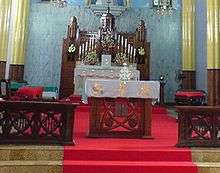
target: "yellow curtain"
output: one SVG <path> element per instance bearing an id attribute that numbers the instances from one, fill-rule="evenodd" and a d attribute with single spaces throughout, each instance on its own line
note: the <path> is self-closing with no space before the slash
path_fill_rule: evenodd
<path id="1" fill-rule="evenodd" d="M 210 69 L 220 69 L 220 28 L 220 18 L 219 20 L 220 12 L 220 4 L 219 0 L 207 0 L 207 68 Z"/>
<path id="2" fill-rule="evenodd" d="M 5 61 L 7 60 L 7 56 L 8 40 L 9 25 L 10 21 L 10 14 L 11 4 L 11 0 L 0 0 L 0 61 Z"/>
<path id="3" fill-rule="evenodd" d="M 195 69 L 195 27 L 195 6 L 196 0 L 182 0 L 182 70 L 187 71 L 194 71 Z"/>
<path id="4" fill-rule="evenodd" d="M 12 17 L 14 17 L 13 30 L 13 55 L 12 59 L 11 64 L 22 65 L 24 65 L 25 55 L 25 50 L 27 41 L 28 31 L 28 20 L 29 14 L 30 0 L 15 0 L 13 2 L 16 8 L 15 16 Z"/>

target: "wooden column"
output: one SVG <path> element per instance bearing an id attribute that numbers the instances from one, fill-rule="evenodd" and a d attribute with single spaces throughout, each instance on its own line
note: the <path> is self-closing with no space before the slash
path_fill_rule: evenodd
<path id="1" fill-rule="evenodd" d="M 190 71 L 185 70 L 183 71 L 182 72 L 182 73 L 184 77 L 182 81 L 183 90 L 184 89 L 196 89 L 196 72 L 194 70 Z"/>
<path id="2" fill-rule="evenodd" d="M 5 77 L 5 70 L 6 62 L 4 61 L 0 61 L 0 79 L 6 78 Z"/>
<path id="3" fill-rule="evenodd" d="M 220 60 L 219 45 L 220 39 L 219 34 L 220 26 L 219 24 L 220 20 L 219 18 L 220 4 L 219 0 L 207 0 L 207 71 L 208 79 L 207 77 L 208 91 L 208 104 L 211 105 L 220 105 Z"/>
<path id="4" fill-rule="evenodd" d="M 195 89 L 196 87 L 196 82 L 195 77 L 196 73 L 195 68 L 195 63 L 196 59 L 195 52 L 195 2 L 197 1 L 193 0 L 188 1 L 183 0 L 182 3 L 182 72 L 184 76 L 184 78 L 182 82 L 183 89 Z"/>
<path id="5" fill-rule="evenodd" d="M 10 80 L 21 81 L 23 81 L 24 71 L 24 65 L 15 65 L 11 64 L 10 66 L 9 75 Z"/>
<path id="6" fill-rule="evenodd" d="M 78 53 L 77 38 L 77 30 L 78 26 L 77 25 L 77 21 L 76 17 L 72 16 L 70 20 L 70 24 L 68 26 L 67 38 L 65 38 L 63 39 L 62 58 L 61 69 L 60 80 L 60 84 L 59 97 L 61 98 L 65 98 L 73 94 L 74 92 L 74 70 Z M 71 44 L 75 45 L 76 49 L 76 50 L 73 55 L 68 55 L 68 49 Z"/>

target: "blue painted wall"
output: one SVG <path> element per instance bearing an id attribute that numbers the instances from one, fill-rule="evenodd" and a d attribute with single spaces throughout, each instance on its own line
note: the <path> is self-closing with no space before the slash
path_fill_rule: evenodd
<path id="1" fill-rule="evenodd" d="M 207 25 L 206 6 L 206 0 L 199 0 L 197 1 L 196 10 L 196 40 L 197 44 L 196 51 L 196 57 L 197 61 L 196 66 L 196 82 L 197 89 L 203 90 L 207 91 L 207 72 L 206 68 L 207 64 L 207 50 L 206 41 Z"/>
<path id="2" fill-rule="evenodd" d="M 66 35 L 68 22 L 71 16 L 77 16 L 80 29 L 85 30 L 97 30 L 99 26 L 99 17 L 95 16 L 89 9 L 85 9 L 82 4 L 78 5 L 69 6 L 65 8 L 56 8 L 46 3 L 35 3 L 39 0 L 32 0 L 30 16 L 29 33 L 25 69 L 25 78 L 31 85 L 48 85 L 59 86 L 62 44 L 63 39 Z M 156 16 L 150 6 L 150 0 L 142 0 L 136 1 L 133 0 L 133 4 L 134 7 L 123 13 L 120 17 L 116 18 L 116 26 L 119 31 L 123 31 L 134 32 L 140 20 L 145 20 L 147 31 L 147 38 L 151 43 L 150 76 L 152 80 L 157 80 L 161 74 L 166 74 L 168 79 L 167 85 L 165 87 L 165 95 L 166 101 L 173 101 L 174 94 L 178 86 L 175 80 L 175 72 L 181 67 L 181 21 L 180 0 L 176 0 L 174 4 L 176 9 L 171 16 Z"/>

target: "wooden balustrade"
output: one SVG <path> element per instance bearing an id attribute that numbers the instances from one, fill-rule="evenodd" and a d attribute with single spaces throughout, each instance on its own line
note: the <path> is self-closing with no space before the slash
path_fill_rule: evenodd
<path id="1" fill-rule="evenodd" d="M 182 147 L 188 146 L 193 147 L 219 147 L 220 145 L 220 107 L 206 106 L 177 106 L 178 118 L 178 141 L 177 146 Z"/>
<path id="2" fill-rule="evenodd" d="M 73 136 L 74 110 L 77 104 L 72 104 L 53 102 L 35 102 L 13 101 L 0 101 L 0 144 L 36 144 L 60 144 L 65 145 L 74 143 Z"/>

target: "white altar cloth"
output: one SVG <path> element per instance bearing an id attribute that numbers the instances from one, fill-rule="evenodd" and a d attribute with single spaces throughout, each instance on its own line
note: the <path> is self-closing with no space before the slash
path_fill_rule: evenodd
<path id="1" fill-rule="evenodd" d="M 85 84 L 85 92 L 86 96 L 91 97 L 106 97 L 115 98 L 119 97 L 136 98 L 149 98 L 154 99 L 159 101 L 160 91 L 160 85 L 159 81 L 134 81 L 130 80 L 125 83 L 119 80 L 113 80 L 115 79 L 110 80 L 106 79 L 86 79 Z"/>
<path id="2" fill-rule="evenodd" d="M 106 66 L 88 65 L 77 65 L 74 71 L 74 94 L 81 95 L 83 95 L 85 89 L 84 88 L 85 83 L 86 79 L 90 78 L 105 79 L 119 79 L 120 69 L 121 71 L 122 67 L 116 66 L 104 67 Z M 139 80 L 140 74 L 139 70 L 134 69 L 137 67 L 131 67 L 129 66 L 128 68 L 131 72 L 132 73 L 131 80 Z"/>

